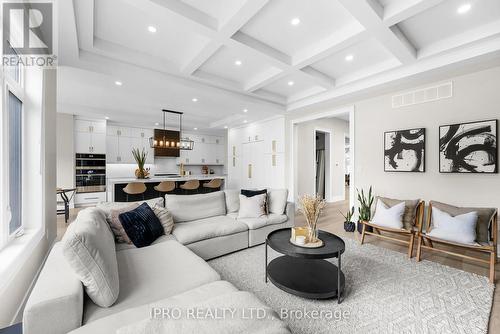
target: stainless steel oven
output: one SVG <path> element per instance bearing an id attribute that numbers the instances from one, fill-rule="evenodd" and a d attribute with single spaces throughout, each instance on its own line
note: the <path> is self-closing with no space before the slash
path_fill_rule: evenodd
<path id="1" fill-rule="evenodd" d="M 105 154 L 90 154 L 76 153 L 76 193 L 106 192 L 106 158 Z"/>

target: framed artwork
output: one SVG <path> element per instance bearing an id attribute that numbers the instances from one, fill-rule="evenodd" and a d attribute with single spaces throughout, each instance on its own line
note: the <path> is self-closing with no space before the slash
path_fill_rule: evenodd
<path id="1" fill-rule="evenodd" d="M 389 172 L 425 172 L 425 128 L 416 128 L 418 129 L 401 130 L 386 132 L 384 134 L 384 171 Z"/>
<path id="2" fill-rule="evenodd" d="M 498 148 L 497 144 L 498 120 L 489 120 L 485 121 L 472 122 L 440 126 L 439 131 L 439 169 L 441 173 L 498 173 Z"/>

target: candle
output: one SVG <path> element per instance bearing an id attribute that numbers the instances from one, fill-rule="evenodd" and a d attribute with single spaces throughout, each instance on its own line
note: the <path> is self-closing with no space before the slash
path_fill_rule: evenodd
<path id="1" fill-rule="evenodd" d="M 305 245 L 306 241 L 306 237 L 304 236 L 299 236 L 301 235 L 297 236 L 296 235 L 295 242 L 300 245 Z"/>

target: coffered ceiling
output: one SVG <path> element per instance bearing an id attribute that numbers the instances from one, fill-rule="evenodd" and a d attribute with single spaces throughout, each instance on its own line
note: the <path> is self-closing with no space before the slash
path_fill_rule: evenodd
<path id="1" fill-rule="evenodd" d="M 78 113 L 108 113 L 119 121 L 133 119 L 138 112 L 143 122 L 152 122 L 154 117 L 160 117 L 159 108 L 173 108 L 186 111 L 189 126 L 218 129 L 276 114 L 312 106 L 397 80 L 500 52 L 500 1 L 495 0 L 150 0 L 75 0 L 59 2 L 60 66 L 60 104 L 63 110 L 71 109 Z"/>

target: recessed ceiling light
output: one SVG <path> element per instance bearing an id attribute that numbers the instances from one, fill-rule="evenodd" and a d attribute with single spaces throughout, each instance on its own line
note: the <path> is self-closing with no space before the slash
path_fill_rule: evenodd
<path id="1" fill-rule="evenodd" d="M 299 18 L 293 18 L 290 22 L 291 24 L 295 26 L 299 24 L 301 23 L 299 22 L 301 22 Z"/>
<path id="2" fill-rule="evenodd" d="M 248 112 L 248 109 L 244 108 L 246 109 L 243 109 L 243 112 L 246 113 Z"/>
<path id="3" fill-rule="evenodd" d="M 353 60 L 354 58 L 355 57 L 351 54 L 350 54 L 346 56 L 345 59 L 345 60 L 349 62 Z"/>
<path id="4" fill-rule="evenodd" d="M 123 84 L 121 81 L 115 81 L 115 85 L 120 86 L 124 85 Z"/>
<path id="5" fill-rule="evenodd" d="M 196 127 L 194 127 L 194 130 L 198 130 L 198 128 Z"/>
<path id="6" fill-rule="evenodd" d="M 247 120 L 244 120 L 243 123 L 247 123 Z"/>
<path id="7" fill-rule="evenodd" d="M 228 128 L 227 124 L 225 127 L 224 125 L 224 129 L 228 129 Z"/>
<path id="8" fill-rule="evenodd" d="M 156 121 L 155 126 L 159 126 L 159 122 L 157 122 Z"/>
<path id="9" fill-rule="evenodd" d="M 106 118 L 104 119 L 109 120 L 109 117 L 107 116 L 104 117 Z"/>
<path id="10" fill-rule="evenodd" d="M 199 100 L 197 98 L 193 98 L 192 100 L 193 102 L 197 102 Z"/>
<path id="11" fill-rule="evenodd" d="M 294 81 L 288 81 L 288 83 L 286 83 L 290 86 L 293 86 L 294 85 Z"/>
<path id="12" fill-rule="evenodd" d="M 240 66 L 242 65 L 242 61 L 240 60 L 236 60 L 235 63 L 235 65 Z"/>
<path id="13" fill-rule="evenodd" d="M 157 28 L 153 26 L 148 26 L 148 31 L 152 33 L 156 33 L 157 32 Z"/>
<path id="14" fill-rule="evenodd" d="M 457 12 L 460 14 L 464 14 L 468 12 L 471 8 L 472 7 L 470 3 L 465 3 L 467 4 L 463 4 L 457 8 Z"/>

